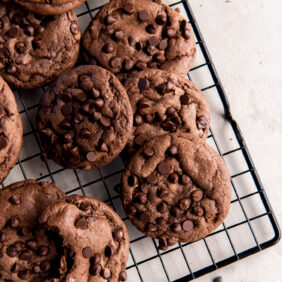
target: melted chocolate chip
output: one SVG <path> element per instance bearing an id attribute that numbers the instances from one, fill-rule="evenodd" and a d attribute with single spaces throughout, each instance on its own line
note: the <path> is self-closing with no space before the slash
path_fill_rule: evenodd
<path id="1" fill-rule="evenodd" d="M 82 254 L 84 258 L 89 258 L 93 256 L 94 255 L 93 250 L 89 247 L 85 247 L 84 249 L 83 247 Z"/>
<path id="2" fill-rule="evenodd" d="M 23 251 L 22 252 L 19 256 L 20 259 L 23 260 L 30 260 L 32 256 L 32 251 L 27 249 Z"/>
<path id="3" fill-rule="evenodd" d="M 168 209 L 168 207 L 166 203 L 164 202 L 160 202 L 162 203 L 158 204 L 157 209 L 160 213 L 166 213 Z"/>
<path id="4" fill-rule="evenodd" d="M 82 217 L 78 219 L 75 221 L 75 227 L 81 229 L 86 229 L 88 226 L 87 220 L 84 218 Z"/>
<path id="5" fill-rule="evenodd" d="M 91 162 L 94 162 L 96 159 L 97 158 L 95 152 L 88 152 L 86 155 L 86 159 Z"/>
<path id="6" fill-rule="evenodd" d="M 18 253 L 14 245 L 10 245 L 6 250 L 7 255 L 10 257 L 15 257 L 19 254 Z"/>
<path id="7" fill-rule="evenodd" d="M 157 193 L 160 198 L 162 199 L 166 198 L 169 194 L 168 189 L 164 188 L 160 188 Z"/>
<path id="8" fill-rule="evenodd" d="M 28 240 L 26 244 L 27 247 L 32 250 L 35 251 L 37 250 L 37 241 L 36 241 L 32 239 L 30 240 Z"/>
<path id="9" fill-rule="evenodd" d="M 143 152 L 144 156 L 145 156 L 149 158 L 153 156 L 154 156 L 155 152 L 153 148 L 149 147 L 146 147 Z"/>
<path id="10" fill-rule="evenodd" d="M 111 272 L 109 268 L 106 268 L 101 271 L 101 276 L 106 279 L 109 279 L 111 276 Z"/>
<path id="11" fill-rule="evenodd" d="M 109 53 L 113 53 L 114 49 L 114 45 L 110 43 L 109 43 L 105 45 L 104 45 L 102 49 L 104 53 L 111 54 Z"/>
<path id="12" fill-rule="evenodd" d="M 141 194 L 137 197 L 137 201 L 141 204 L 143 204 L 147 203 L 148 199 L 147 201 L 147 196 L 145 194 Z"/>
<path id="13" fill-rule="evenodd" d="M 137 176 L 133 175 L 130 175 L 128 178 L 128 185 L 131 186 L 136 186 L 138 184 L 138 180 Z"/>
<path id="14" fill-rule="evenodd" d="M 186 232 L 190 231 L 193 227 L 193 222 L 189 220 L 187 220 L 183 222 L 182 227 L 185 232 Z"/>
<path id="15" fill-rule="evenodd" d="M 176 233 L 180 233 L 182 230 L 182 228 L 180 224 L 179 223 L 175 223 L 171 225 L 171 230 Z"/>
<path id="16" fill-rule="evenodd" d="M 15 218 L 11 218 L 8 222 L 8 224 L 10 227 L 15 229 L 19 227 L 20 225 L 20 221 L 16 216 Z"/>
<path id="17" fill-rule="evenodd" d="M 143 21 L 147 21 L 149 19 L 149 15 L 148 11 L 144 10 L 141 10 L 138 14 L 138 16 L 139 20 Z"/>
<path id="18" fill-rule="evenodd" d="M 116 229 L 113 233 L 113 237 L 116 241 L 120 241 L 124 236 L 124 233 L 122 228 L 120 228 Z"/>
<path id="19" fill-rule="evenodd" d="M 152 36 L 154 37 L 151 37 L 148 41 L 149 46 L 154 46 L 154 47 L 158 46 L 160 42 L 158 38 L 156 36 Z"/>
<path id="20" fill-rule="evenodd" d="M 155 26 L 153 24 L 149 24 L 146 28 L 146 31 L 150 34 L 155 34 L 157 30 Z"/>
<path id="21" fill-rule="evenodd" d="M 174 173 L 173 173 L 171 174 L 170 174 L 168 178 L 169 182 L 174 184 L 178 182 L 179 179 L 178 174 Z"/>
<path id="22" fill-rule="evenodd" d="M 177 147 L 175 145 L 171 145 L 168 149 L 168 153 L 169 155 L 174 157 L 175 156 L 177 155 L 178 151 Z"/>
<path id="23" fill-rule="evenodd" d="M 158 166 L 158 171 L 162 174 L 164 175 L 169 174 L 171 167 L 168 163 L 164 162 L 161 162 Z"/>
<path id="24" fill-rule="evenodd" d="M 7 35 L 12 38 L 16 38 L 18 35 L 19 31 L 17 27 L 13 26 L 8 30 L 8 31 Z"/>
<path id="25" fill-rule="evenodd" d="M 181 183 L 184 185 L 190 184 L 191 182 L 191 181 L 190 177 L 186 175 L 182 175 L 181 178 Z"/>
<path id="26" fill-rule="evenodd" d="M 27 236 L 31 234 L 32 232 L 31 228 L 28 227 L 28 226 L 24 226 L 20 228 L 19 233 L 20 235 Z"/>
<path id="27" fill-rule="evenodd" d="M 166 24 L 167 20 L 167 18 L 166 14 L 161 14 L 157 15 L 156 19 L 156 23 L 160 25 L 162 25 Z"/>
<path id="28" fill-rule="evenodd" d="M 51 263 L 49 261 L 45 260 L 46 261 L 42 261 L 40 264 L 40 269 L 44 272 L 46 272 L 50 270 L 51 268 Z"/>
<path id="29" fill-rule="evenodd" d="M 158 177 L 154 174 L 149 175 L 146 179 L 147 181 L 147 182 L 154 185 L 157 184 L 158 180 Z"/>
<path id="30" fill-rule="evenodd" d="M 149 88 L 150 84 L 148 80 L 146 79 L 141 78 L 140 80 L 139 78 L 138 86 L 140 90 L 144 90 Z"/>
<path id="31" fill-rule="evenodd" d="M 127 279 L 127 272 L 125 271 L 121 271 L 123 272 L 120 272 L 119 276 L 119 280 L 122 281 L 126 281 Z"/>
<path id="32" fill-rule="evenodd" d="M 102 264 L 93 264 L 91 265 L 89 270 L 90 274 L 94 276 L 99 274 L 100 273 L 102 268 L 101 265 Z"/>

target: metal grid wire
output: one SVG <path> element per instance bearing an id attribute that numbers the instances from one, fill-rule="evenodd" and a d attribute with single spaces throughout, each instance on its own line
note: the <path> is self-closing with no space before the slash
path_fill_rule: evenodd
<path id="1" fill-rule="evenodd" d="M 128 228 L 131 241 L 130 255 L 127 268 L 128 274 L 128 281 L 184 281 L 191 280 L 212 271 L 260 251 L 278 242 L 280 238 L 280 230 L 240 130 L 236 122 L 232 117 L 227 99 L 188 1 L 164 1 L 164 2 L 180 9 L 180 13 L 188 19 L 194 31 L 197 42 L 198 53 L 194 68 L 188 74 L 189 79 L 197 83 L 205 94 L 211 107 L 211 115 L 212 123 L 208 143 L 219 152 L 224 159 L 232 175 L 233 196 L 229 215 L 223 224 L 213 233 L 198 242 L 178 244 L 165 251 L 159 251 L 155 240 L 145 236 L 133 227 L 125 215 L 118 195 L 113 188 L 119 181 L 124 165 L 122 159 L 118 158 L 107 166 L 93 171 L 87 172 L 79 170 L 66 170 L 58 166 L 51 161 L 45 162 L 40 160 L 42 149 L 34 124 L 39 98 L 44 89 L 40 89 L 33 93 L 15 92 L 19 109 L 24 125 L 24 142 L 20 157 L 17 164 L 4 182 L 3 186 L 19 180 L 31 178 L 55 183 L 67 194 L 75 193 L 94 197 L 104 201 L 115 209 L 124 220 Z M 89 0 L 76 10 L 83 31 L 100 7 L 108 1 L 102 0 Z"/>

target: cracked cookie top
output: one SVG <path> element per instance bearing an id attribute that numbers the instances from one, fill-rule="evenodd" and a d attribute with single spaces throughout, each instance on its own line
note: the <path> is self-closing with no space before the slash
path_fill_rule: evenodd
<path id="1" fill-rule="evenodd" d="M 194 60 L 196 53 L 195 40 L 190 25 L 184 18 L 171 8 L 164 4 L 160 4 L 145 0 L 114 0 L 104 6 L 89 25 L 84 34 L 82 44 L 84 57 L 88 63 L 99 65 L 118 75 L 122 81 L 124 73 L 143 70 L 149 68 L 158 68 L 176 73 L 185 76 L 189 70 Z"/>
<path id="2" fill-rule="evenodd" d="M 119 216 L 108 206 L 102 202 L 92 198 L 77 195 L 73 195 L 51 205 L 44 211 L 39 220 L 48 229 L 58 234 L 62 241 L 64 251 L 61 254 L 61 263 L 60 267 L 63 271 L 59 281 L 105 281 L 114 282 L 126 280 L 127 275 L 125 270 L 129 251 L 129 237 L 125 225 Z"/>
<path id="3" fill-rule="evenodd" d="M 87 0 L 51 0 L 53 1 L 47 0 L 14 0 L 14 2 L 28 10 L 34 13 L 44 15 L 51 15 L 62 14 L 66 12 L 74 9 L 86 1 Z"/>
<path id="4" fill-rule="evenodd" d="M 160 239 L 160 248 L 164 249 L 177 242 L 189 242 L 198 240 L 206 236 L 220 225 L 226 217 L 229 210 L 231 197 L 231 186 L 229 173 L 221 157 L 202 140 L 189 134 L 174 133 L 152 139 L 143 145 L 132 158 L 122 176 L 121 185 L 121 194 L 125 211 L 132 222 L 140 231 L 152 237 Z"/>
<path id="5" fill-rule="evenodd" d="M 103 166 L 115 158 L 123 149 L 130 135 L 132 127 L 132 112 L 129 100 L 125 90 L 117 78 L 111 73 L 106 70 L 96 66 L 80 66 L 62 75 L 44 94 L 41 99 L 37 117 L 37 128 L 40 134 L 42 142 L 48 156 L 56 162 L 64 167 L 71 168 L 79 168 L 88 170 Z"/>
<path id="6" fill-rule="evenodd" d="M 72 11 L 58 16 L 42 16 L 27 12 L 11 3 L 0 3 L 0 73 L 7 82 L 17 88 L 24 89 L 31 89 L 40 87 L 50 82 L 57 77 L 64 71 L 73 67 L 76 62 L 78 57 L 81 34 L 77 18 Z"/>
<path id="7" fill-rule="evenodd" d="M 47 279 L 56 275 L 55 270 L 56 268 L 58 255 L 55 243 L 48 235 L 43 228 L 37 224 L 39 216 L 48 205 L 57 200 L 65 196 L 55 185 L 44 182 L 38 182 L 34 180 L 28 180 L 15 183 L 0 190 L 0 204 L 1 208 L 0 229 L 0 279 L 6 281 L 21 281 L 25 280 L 32 281 L 47 281 Z"/>
<path id="8" fill-rule="evenodd" d="M 0 77 L 0 184 L 2 182 L 9 172 L 11 168 L 15 165 L 21 149 L 23 132 L 22 123 L 20 116 L 17 109 L 17 105 L 13 94 L 6 82 Z"/>
<path id="9" fill-rule="evenodd" d="M 149 139 L 169 133 L 178 132 L 186 132 L 194 134 L 204 139 L 207 137 L 209 130 L 210 116 L 208 104 L 204 95 L 195 84 L 186 79 L 165 71 L 152 69 L 142 71 L 133 75 L 125 81 L 124 85 L 130 100 L 134 117 L 134 122 L 132 134 L 128 142 L 129 152 L 133 152 L 142 145 Z"/>

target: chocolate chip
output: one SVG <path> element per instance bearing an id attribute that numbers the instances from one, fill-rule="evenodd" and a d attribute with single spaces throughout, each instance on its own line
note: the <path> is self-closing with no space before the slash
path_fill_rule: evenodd
<path id="1" fill-rule="evenodd" d="M 10 245 L 6 250 L 7 255 L 10 257 L 16 257 L 18 253 L 14 245 Z"/>
<path id="2" fill-rule="evenodd" d="M 85 247 L 84 249 L 83 247 L 82 253 L 84 258 L 89 258 L 93 256 L 94 255 L 93 250 L 89 247 Z"/>
<path id="3" fill-rule="evenodd" d="M 177 127 L 172 121 L 166 121 L 162 124 L 161 125 L 164 130 L 172 132 L 176 131 Z"/>
<path id="4" fill-rule="evenodd" d="M 29 36 L 33 36 L 34 34 L 34 28 L 32 26 L 28 26 L 24 29 L 24 33 Z"/>
<path id="5" fill-rule="evenodd" d="M 181 183 L 184 185 L 190 184 L 191 182 L 191 181 L 190 177 L 186 175 L 182 175 L 181 178 Z"/>
<path id="6" fill-rule="evenodd" d="M 104 252 L 106 257 L 111 257 L 115 252 L 115 250 L 113 246 L 108 246 L 106 247 Z"/>
<path id="7" fill-rule="evenodd" d="M 157 92 L 162 95 L 164 95 L 166 91 L 167 87 L 167 83 L 162 83 L 157 86 L 156 87 Z"/>
<path id="8" fill-rule="evenodd" d="M 179 179 L 178 174 L 174 173 L 173 173 L 171 174 L 170 174 L 168 178 L 169 182 L 174 184 L 178 182 Z"/>
<path id="9" fill-rule="evenodd" d="M 0 48 L 0 58 L 5 58 L 9 57 L 9 50 L 6 48 Z"/>
<path id="10" fill-rule="evenodd" d="M 166 203 L 164 202 L 160 202 L 162 203 L 158 204 L 157 209 L 160 213 L 166 213 L 168 209 L 168 207 Z"/>
<path id="11" fill-rule="evenodd" d="M 142 109 L 150 107 L 150 105 L 149 101 L 145 100 L 146 99 L 141 99 L 138 104 L 139 109 Z M 140 89 L 140 86 L 139 87 Z"/>
<path id="12" fill-rule="evenodd" d="M 88 129 L 84 128 L 80 130 L 79 134 L 82 139 L 90 139 L 91 135 L 90 131 Z"/>
<path id="13" fill-rule="evenodd" d="M 100 253 L 96 253 L 91 257 L 90 262 L 92 264 L 99 264 L 101 261 L 101 254 Z"/>
<path id="14" fill-rule="evenodd" d="M 161 199 L 166 198 L 169 194 L 168 190 L 165 188 L 160 188 L 157 193 L 158 195 Z"/>
<path id="15" fill-rule="evenodd" d="M 149 15 L 148 11 L 144 10 L 141 10 L 138 14 L 138 16 L 139 20 L 143 21 L 147 21 L 149 19 Z"/>
<path id="16" fill-rule="evenodd" d="M 183 105 L 187 105 L 192 103 L 193 99 L 187 94 L 185 94 L 181 96 L 180 99 L 180 100 Z"/>
<path id="17" fill-rule="evenodd" d="M 32 232 L 31 228 L 28 227 L 28 226 L 24 226 L 20 228 L 19 233 L 24 236 L 27 236 L 31 234 Z"/>
<path id="18" fill-rule="evenodd" d="M 183 37 L 188 40 L 191 36 L 191 31 L 190 33 L 189 29 L 185 29 L 182 33 Z"/>
<path id="19" fill-rule="evenodd" d="M 88 226 L 87 220 L 84 218 L 82 217 L 78 219 L 75 221 L 75 227 L 81 229 L 86 229 Z"/>
<path id="20" fill-rule="evenodd" d="M 20 225 L 20 220 L 16 217 L 12 218 L 8 221 L 8 225 L 12 228 L 16 228 L 15 229 L 19 227 Z"/>
<path id="21" fill-rule="evenodd" d="M 102 49 L 103 52 L 109 54 L 113 53 L 114 49 L 114 45 L 110 43 L 106 44 L 105 44 Z"/>
<path id="22" fill-rule="evenodd" d="M 154 58 L 155 58 L 155 59 L 158 63 L 162 63 L 165 62 L 166 58 L 165 57 L 162 53 L 157 53 L 159 54 L 156 54 Z"/>
<path id="23" fill-rule="evenodd" d="M 124 236 L 124 233 L 122 228 L 120 228 L 116 229 L 113 233 L 113 237 L 116 241 L 120 241 Z"/>
<path id="24" fill-rule="evenodd" d="M 167 151 L 169 155 L 174 157 L 175 156 L 177 155 L 178 151 L 177 147 L 175 145 L 171 145 L 168 149 L 168 151 Z"/>
<path id="25" fill-rule="evenodd" d="M 166 31 L 165 31 L 168 38 L 172 38 L 175 37 L 176 33 L 176 30 L 173 28 L 167 28 Z"/>
<path id="26" fill-rule="evenodd" d="M 149 24 L 146 28 L 146 31 L 151 34 L 155 34 L 156 32 L 156 28 L 153 24 Z"/>
<path id="27" fill-rule="evenodd" d="M 1 136 L 0 137 L 0 150 L 2 150 L 6 148 L 8 144 L 7 139 L 5 137 Z"/>
<path id="28" fill-rule="evenodd" d="M 77 24 L 76 23 L 72 23 L 70 27 L 70 29 L 73 34 L 77 34 L 79 32 L 79 28 Z"/>
<path id="29" fill-rule="evenodd" d="M 95 121 L 99 121 L 102 116 L 102 114 L 98 112 L 94 112 L 93 116 L 93 120 Z"/>
<path id="30" fill-rule="evenodd" d="M 196 190 L 191 193 L 191 198 L 192 200 L 197 202 L 201 200 L 203 196 L 203 191 L 201 190 Z"/>
<path id="31" fill-rule="evenodd" d="M 190 206 L 191 202 L 190 200 L 186 198 L 187 199 L 182 199 L 179 201 L 179 205 L 180 209 L 184 211 L 188 209 Z"/>
<path id="32" fill-rule="evenodd" d="M 30 249 L 34 251 L 36 251 L 37 247 L 37 241 L 36 241 L 32 239 L 31 239 L 27 241 L 26 246 Z"/>
<path id="33" fill-rule="evenodd" d="M 141 135 L 137 135 L 134 140 L 135 144 L 140 146 L 144 144 L 146 140 L 144 137 L 144 136 Z"/>
<path id="34" fill-rule="evenodd" d="M 91 265 L 89 270 L 90 274 L 94 276 L 99 274 L 100 273 L 102 268 L 101 265 L 102 264 L 93 264 Z"/>
<path id="35" fill-rule="evenodd" d="M 159 113 L 157 111 L 156 115 L 157 119 L 161 122 L 164 122 L 166 120 L 167 116 L 165 114 Z"/>
<path id="36" fill-rule="evenodd" d="M 98 98 L 99 98 L 101 94 L 100 92 L 101 91 L 95 88 L 92 88 L 91 93 L 92 91 L 92 96 L 97 99 Z"/>
<path id="37" fill-rule="evenodd" d="M 154 46 L 154 47 L 158 46 L 160 42 L 158 38 L 154 36 L 152 37 L 148 40 L 148 45 L 150 46 Z"/>
<path id="38" fill-rule="evenodd" d="M 120 67 L 122 62 L 121 63 L 121 58 L 117 57 L 115 57 L 111 59 L 110 63 L 111 67 L 115 68 L 119 68 Z"/>
<path id="39" fill-rule="evenodd" d="M 160 226 L 165 226 L 167 222 L 164 217 L 160 217 L 156 219 L 156 223 Z"/>
<path id="40" fill-rule="evenodd" d="M 46 272 L 50 270 L 51 268 L 51 263 L 49 261 L 45 260 L 46 261 L 42 261 L 40 264 L 40 269 L 44 272 Z"/>
<path id="41" fill-rule="evenodd" d="M 13 26 L 9 29 L 9 30 L 7 34 L 8 36 L 12 38 L 16 38 L 18 35 L 19 31 L 17 27 Z"/>
<path id="42" fill-rule="evenodd" d="M 89 201 L 84 201 L 80 203 L 79 208 L 84 211 L 87 211 L 91 206 Z"/>
<path id="43" fill-rule="evenodd" d="M 147 196 L 145 194 L 141 194 L 137 197 L 137 201 L 141 204 L 143 204 L 147 203 L 148 199 L 147 201 Z"/>
<path id="44" fill-rule="evenodd" d="M 26 49 L 25 44 L 21 42 L 17 42 L 15 45 L 15 47 L 16 51 L 20 54 L 23 54 L 24 53 Z"/>
<path id="45" fill-rule="evenodd" d="M 83 104 L 82 106 L 82 110 L 86 113 L 90 113 L 91 109 L 91 107 L 90 103 L 86 102 L 88 103 Z"/>
<path id="46" fill-rule="evenodd" d="M 193 212 L 198 216 L 203 216 L 204 215 L 204 211 L 202 207 L 195 206 L 194 208 L 193 206 Z"/>
<path id="47" fill-rule="evenodd" d="M 40 49 L 42 46 L 42 41 L 40 40 L 33 40 L 32 43 L 33 48 L 36 50 L 36 49 Z"/>
<path id="48" fill-rule="evenodd" d="M 145 223 L 151 220 L 151 217 L 149 213 L 147 212 L 142 212 L 140 215 L 140 220 L 144 223 Z"/>
<path id="49" fill-rule="evenodd" d="M 135 9 L 134 10 L 134 5 L 133 5 L 129 3 L 127 4 L 123 7 L 123 11 L 127 14 L 132 15 L 133 14 Z"/>
<path id="50" fill-rule="evenodd" d="M 11 74 L 15 74 L 17 71 L 17 69 L 15 65 L 11 64 L 9 66 L 8 64 L 7 71 L 7 72 Z"/>
<path id="51" fill-rule="evenodd" d="M 141 116 L 137 114 L 134 116 L 134 121 L 136 126 L 137 124 L 137 126 L 142 124 L 143 122 L 142 116 Z"/>
<path id="52" fill-rule="evenodd" d="M 147 53 L 150 55 L 154 55 L 156 51 L 156 47 L 152 46 L 148 46 L 146 49 Z"/>
<path id="53" fill-rule="evenodd" d="M 189 220 L 187 220 L 183 222 L 182 227 L 185 232 L 186 232 L 190 231 L 193 227 L 193 222 Z"/>
<path id="54" fill-rule="evenodd" d="M 161 50 L 165 50 L 166 49 L 168 45 L 167 40 L 161 40 L 159 44 L 159 49 Z"/>
<path id="55" fill-rule="evenodd" d="M 65 103 L 70 103 L 72 100 L 72 96 L 69 94 L 62 94 L 58 96 L 59 99 Z M 79 91 L 83 92 L 81 90 L 77 90 Z M 74 88 L 73 90 L 75 90 Z"/>
<path id="56" fill-rule="evenodd" d="M 175 108 L 171 107 L 169 107 L 168 109 L 167 107 L 166 114 L 170 117 L 174 117 L 176 113 L 176 112 Z"/>
<path id="57" fill-rule="evenodd" d="M 134 47 L 136 43 L 136 41 L 133 37 L 129 36 L 128 38 L 128 42 L 130 46 Z"/>
<path id="58" fill-rule="evenodd" d="M 138 86 L 140 90 L 148 89 L 150 85 L 150 83 L 147 79 L 141 78 L 140 80 L 139 78 Z"/>
<path id="59" fill-rule="evenodd" d="M 72 128 L 72 126 L 69 121 L 65 120 L 66 121 L 63 121 L 60 125 L 61 128 L 65 130 L 71 130 Z"/>
<path id="60" fill-rule="evenodd" d="M 61 109 L 62 114 L 65 116 L 67 116 L 71 114 L 72 112 L 72 105 L 70 104 L 64 104 Z"/>
<path id="61" fill-rule="evenodd" d="M 13 273 L 18 273 L 20 270 L 20 265 L 16 263 L 12 266 L 11 271 Z"/>
<path id="62" fill-rule="evenodd" d="M 22 251 L 22 250 L 25 246 L 24 242 L 20 241 L 18 241 L 13 244 L 15 247 L 17 251 L 18 252 Z"/>
<path id="63" fill-rule="evenodd" d="M 153 148 L 149 147 L 146 147 L 143 152 L 144 155 L 149 158 L 153 156 L 154 156 L 155 152 Z"/>
<path id="64" fill-rule="evenodd" d="M 99 151 L 104 152 L 108 152 L 108 148 L 106 144 L 106 143 L 103 142 L 100 147 L 99 150 Z"/>
<path id="65" fill-rule="evenodd" d="M 149 232 L 155 232 L 157 229 L 155 225 L 151 223 L 148 223 L 146 227 L 146 231 Z"/>
<path id="66" fill-rule="evenodd" d="M 125 59 L 125 69 L 127 70 L 131 70 L 134 66 L 134 61 L 130 59 Z"/>
<path id="67" fill-rule="evenodd" d="M 138 51 L 143 49 L 144 46 L 142 42 L 137 42 L 135 46 L 135 47 Z M 140 61 L 139 60 L 139 62 L 140 62 Z"/>
<path id="68" fill-rule="evenodd" d="M 180 217 L 182 213 L 182 211 L 176 207 L 173 207 L 171 210 L 171 215 L 174 217 Z"/>
<path id="69" fill-rule="evenodd" d="M 151 123 L 154 119 L 154 115 L 152 114 L 145 114 L 145 118 L 146 122 Z"/>
<path id="70" fill-rule="evenodd" d="M 162 174 L 164 175 L 169 174 L 171 167 L 167 162 L 161 162 L 158 166 L 158 171 Z"/>
<path id="71" fill-rule="evenodd" d="M 175 223 L 171 225 L 171 230 L 176 233 L 180 233 L 182 230 L 182 228 L 180 224 L 179 223 Z"/>
<path id="72" fill-rule="evenodd" d="M 95 152 L 88 152 L 86 155 L 86 159 L 91 162 L 94 162 L 96 159 L 97 158 Z"/>
<path id="73" fill-rule="evenodd" d="M 121 271 L 123 272 L 120 272 L 119 276 L 119 280 L 122 281 L 126 281 L 127 279 L 127 272 L 125 271 Z"/>
<path id="74" fill-rule="evenodd" d="M 27 269 L 20 271 L 18 275 L 20 279 L 24 280 L 28 280 L 29 279 L 31 275 L 31 271 Z"/>
<path id="75" fill-rule="evenodd" d="M 124 32 L 121 30 L 116 30 L 114 33 L 114 38 L 118 41 L 122 39 L 124 35 Z"/>
<path id="76" fill-rule="evenodd" d="M 202 129 L 205 130 L 208 126 L 208 122 L 209 122 L 207 117 L 205 116 L 201 116 L 197 118 L 197 125 L 198 129 Z"/>
<path id="77" fill-rule="evenodd" d="M 39 25 L 37 25 L 35 29 L 35 31 L 37 35 L 43 33 L 45 29 L 43 26 Z"/>
<path id="78" fill-rule="evenodd" d="M 23 260 L 30 260 L 32 256 L 32 251 L 27 249 L 23 251 L 22 252 L 19 256 L 20 259 Z"/>
<path id="79" fill-rule="evenodd" d="M 110 119 L 103 116 L 100 118 L 100 123 L 105 127 L 109 127 L 111 124 L 111 120 Z"/>
<path id="80" fill-rule="evenodd" d="M 71 143 L 73 139 L 73 135 L 70 133 L 64 133 L 63 138 L 64 136 L 64 142 L 67 144 Z"/>
<path id="81" fill-rule="evenodd" d="M 150 175 L 146 178 L 147 182 L 154 185 L 157 184 L 158 180 L 158 177 L 156 175 L 152 174 Z"/>
<path id="82" fill-rule="evenodd" d="M 109 25 L 110 25 L 116 22 L 118 20 L 116 18 L 110 15 L 109 14 L 106 18 L 106 24 Z"/>
<path id="83" fill-rule="evenodd" d="M 158 15 L 157 15 L 156 19 L 156 23 L 160 25 L 164 25 L 167 21 L 167 16 L 164 14 L 160 14 Z"/>
<path id="84" fill-rule="evenodd" d="M 138 184 L 138 180 L 137 176 L 133 175 L 130 175 L 128 178 L 128 185 L 134 187 L 132 186 L 136 186 Z"/>
<path id="85" fill-rule="evenodd" d="M 38 250 L 38 254 L 41 256 L 47 256 L 49 254 L 50 250 L 51 249 L 47 246 L 40 246 Z"/>

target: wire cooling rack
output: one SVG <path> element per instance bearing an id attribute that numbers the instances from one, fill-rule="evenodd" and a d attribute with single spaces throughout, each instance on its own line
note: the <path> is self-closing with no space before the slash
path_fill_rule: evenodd
<path id="1" fill-rule="evenodd" d="M 229 104 L 218 76 L 188 1 L 163 1 L 179 10 L 182 15 L 188 18 L 195 34 L 198 52 L 196 61 L 193 68 L 187 76 L 200 87 L 207 97 L 211 110 L 211 128 L 208 143 L 219 152 L 224 159 L 232 176 L 233 193 L 230 212 L 224 223 L 214 232 L 200 241 L 175 245 L 164 251 L 159 251 L 155 240 L 145 236 L 133 227 L 125 215 L 118 195 L 113 188 L 115 184 L 119 183 L 120 177 L 125 165 L 119 157 L 107 166 L 93 171 L 87 172 L 79 170 L 65 170 L 58 166 L 53 161 L 43 162 L 40 158 L 42 148 L 34 124 L 39 98 L 44 89 L 33 91 L 38 93 L 15 92 L 19 109 L 24 126 L 24 141 L 19 160 L 3 184 L 5 186 L 13 182 L 29 178 L 56 183 L 67 194 L 79 194 L 91 196 L 102 200 L 114 208 L 124 220 L 128 228 L 131 241 L 130 255 L 127 267 L 129 281 L 135 282 L 140 281 L 156 282 L 165 281 L 188 281 L 260 251 L 277 243 L 281 237 L 279 227 L 240 130 L 236 122 L 231 115 Z M 82 32 L 102 5 L 109 1 L 89 0 L 76 10 L 80 23 Z"/>

